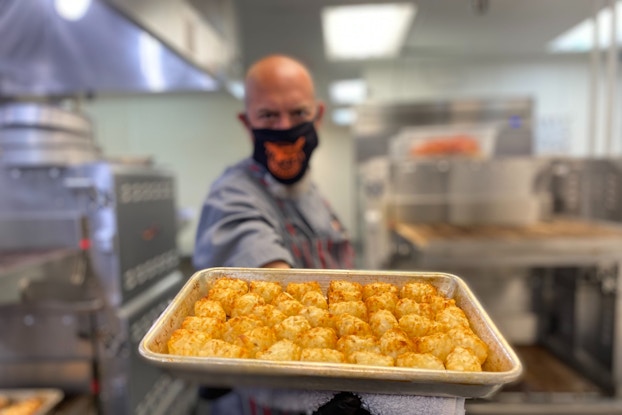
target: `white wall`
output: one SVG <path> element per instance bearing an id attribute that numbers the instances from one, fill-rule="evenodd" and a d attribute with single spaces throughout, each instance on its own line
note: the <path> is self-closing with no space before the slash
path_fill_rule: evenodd
<path id="1" fill-rule="evenodd" d="M 539 125 L 546 125 L 546 121 L 555 121 L 569 127 L 568 153 L 572 155 L 587 155 L 588 108 L 589 96 L 589 64 L 586 58 L 544 57 L 543 58 L 521 59 L 516 58 L 479 60 L 471 59 L 404 60 L 371 64 L 366 67 L 365 76 L 373 100 L 405 100 L 436 99 L 462 97 L 531 96 L 535 101 L 535 113 L 536 129 Z M 603 151 L 603 139 L 599 136 L 599 154 Z M 601 104 L 601 114 L 605 113 Z"/>
<path id="2" fill-rule="evenodd" d="M 156 162 L 169 168 L 176 173 L 178 206 L 182 208 L 193 208 L 197 216 L 179 236 L 179 246 L 182 254 L 190 254 L 193 250 L 196 224 L 201 205 L 211 182 L 220 174 L 225 167 L 250 154 L 252 150 L 250 139 L 235 117 L 242 108 L 242 103 L 223 93 L 188 93 L 178 94 L 135 96 L 102 96 L 86 104 L 84 109 L 94 120 L 96 127 L 96 138 L 107 156 L 130 155 L 151 155 Z M 353 229 L 354 220 L 352 195 L 353 189 L 351 146 L 347 131 L 327 124 L 320 130 L 320 146 L 311 164 L 316 181 L 348 228 Z"/>

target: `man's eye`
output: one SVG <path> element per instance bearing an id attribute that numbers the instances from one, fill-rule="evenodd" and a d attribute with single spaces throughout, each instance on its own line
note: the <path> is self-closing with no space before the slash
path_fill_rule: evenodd
<path id="1" fill-rule="evenodd" d="M 273 119 L 277 117 L 277 114 L 271 113 L 265 113 L 267 114 L 262 114 L 261 113 L 260 118 L 267 119 Z"/>

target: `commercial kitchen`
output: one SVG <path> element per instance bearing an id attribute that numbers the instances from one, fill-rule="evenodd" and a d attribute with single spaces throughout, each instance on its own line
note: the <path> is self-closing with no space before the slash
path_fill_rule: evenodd
<path id="1" fill-rule="evenodd" d="M 311 174 L 348 229 L 357 254 L 356 269 L 372 273 L 430 271 L 457 275 L 467 284 L 521 363 L 521 374 L 484 397 L 466 397 L 466 414 L 622 414 L 622 261 L 622 141 L 618 42 L 622 42 L 622 3 L 612 0 L 422 0 L 388 1 L 297 0 L 0 0 L 0 394 L 16 399 L 37 395 L 46 401 L 39 414 L 194 414 L 197 406 L 197 383 L 144 358 L 138 346 L 195 271 L 191 264 L 198 215 L 210 184 L 226 167 L 251 153 L 250 140 L 235 116 L 244 109 L 244 71 L 258 58 L 278 52 L 300 59 L 313 73 L 318 95 L 328 105 Z M 364 42 L 349 51 L 331 44 L 331 34 Z M 385 51 L 375 46 L 392 28 L 397 42 Z M 372 17 L 350 27 L 343 16 Z"/>

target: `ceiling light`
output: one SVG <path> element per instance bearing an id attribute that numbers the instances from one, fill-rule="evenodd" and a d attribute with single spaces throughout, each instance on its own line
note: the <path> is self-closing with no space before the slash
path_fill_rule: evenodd
<path id="1" fill-rule="evenodd" d="M 361 59 L 394 57 L 398 55 L 414 17 L 416 9 L 413 3 L 386 3 L 384 4 L 368 4 L 348 6 L 337 6 L 327 7 L 322 10 L 322 21 L 326 54 L 329 59 Z"/>
<path id="2" fill-rule="evenodd" d="M 162 47 L 158 41 L 152 36 L 145 32 L 141 32 L 139 38 L 138 50 L 139 58 L 139 63 L 141 71 L 150 90 L 156 92 L 164 90 L 166 85 L 165 79 L 162 66 Z"/>
<path id="3" fill-rule="evenodd" d="M 580 52 L 586 52 L 592 49 L 593 44 L 594 24 L 593 18 L 590 17 L 562 34 L 556 38 L 548 45 L 548 49 L 553 52 L 563 53 Z M 611 8 L 608 7 L 603 9 L 597 14 L 598 26 L 599 30 L 598 37 L 598 44 L 601 49 L 605 48 L 609 45 L 611 28 Z M 615 8 L 616 17 L 618 22 L 622 21 L 622 8 L 617 1 Z M 618 43 L 622 43 L 622 26 L 618 24 L 616 36 Z"/>
<path id="4" fill-rule="evenodd" d="M 342 126 L 348 126 L 353 124 L 356 120 L 356 113 L 354 109 L 350 108 L 339 108 L 333 110 L 331 115 L 332 120 L 334 124 Z"/>
<path id="5" fill-rule="evenodd" d="M 336 104 L 357 104 L 363 102 L 367 96 L 367 87 L 366 82 L 362 79 L 352 79 L 350 80 L 342 80 L 331 83 L 329 87 L 329 93 L 331 101 Z"/>
<path id="6" fill-rule="evenodd" d="M 54 0 L 54 6 L 56 11 L 59 16 L 67 20 L 72 21 L 76 21 L 81 19 L 85 15 L 88 10 L 92 0 Z"/>
<path id="7" fill-rule="evenodd" d="M 230 94 L 234 97 L 239 100 L 243 100 L 245 96 L 245 87 L 243 82 L 239 80 L 234 80 L 236 81 L 231 81 L 227 82 L 226 87 Z"/>

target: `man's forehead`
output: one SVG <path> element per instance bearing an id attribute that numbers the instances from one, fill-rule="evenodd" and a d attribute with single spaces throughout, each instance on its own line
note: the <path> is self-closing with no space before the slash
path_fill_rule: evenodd
<path id="1" fill-rule="evenodd" d="M 248 106 L 250 110 L 255 111 L 269 110 L 274 111 L 288 111 L 308 108 L 314 106 L 314 98 L 309 96 L 306 94 L 298 94 L 291 90 L 290 93 L 277 93 L 265 91 L 262 93 L 256 93 L 250 96 L 248 100 Z"/>

